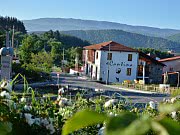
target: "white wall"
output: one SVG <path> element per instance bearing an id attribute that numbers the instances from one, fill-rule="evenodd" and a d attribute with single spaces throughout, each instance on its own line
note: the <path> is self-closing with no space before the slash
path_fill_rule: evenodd
<path id="1" fill-rule="evenodd" d="M 110 60 L 111 64 L 110 63 L 109 70 L 109 82 L 122 82 L 125 80 L 132 80 L 136 79 L 137 73 L 137 69 L 138 57 L 139 57 L 138 53 L 134 52 L 124 52 L 110 51 L 111 54 L 112 52 L 112 60 Z M 107 63 L 109 60 L 107 60 L 107 57 L 108 51 L 101 51 L 100 71 L 100 78 L 102 78 L 102 81 L 106 82 L 107 78 L 108 63 Z M 131 68 L 131 76 L 127 76 L 127 68 Z M 128 54 L 132 54 L 132 61 L 128 61 Z M 115 72 L 119 69 L 122 71 L 119 74 Z M 117 78 L 119 78 L 119 81 L 117 81 L 116 77 Z"/>
<path id="2" fill-rule="evenodd" d="M 93 80 L 94 79 L 99 80 L 100 78 L 100 65 L 101 55 L 101 51 L 97 50 L 95 52 L 95 63 L 94 63 L 87 61 L 87 57 L 88 53 L 87 51 L 89 50 L 86 50 L 86 55 L 85 59 L 86 57 L 85 61 L 86 60 L 85 64 L 86 62 L 85 67 L 85 71 L 87 67 L 86 68 L 86 64 L 88 64 L 88 75 L 91 76 Z M 93 68 L 92 77 L 91 75 L 91 71 L 90 73 L 91 69 L 91 66 L 93 66 Z M 98 53 L 98 59 L 96 59 L 97 51 Z M 97 79 L 96 76 L 96 66 L 97 68 Z"/>
<path id="3" fill-rule="evenodd" d="M 167 72 L 165 71 L 169 72 L 173 72 L 180 71 L 180 59 L 176 60 L 170 61 L 167 61 L 161 62 L 166 65 L 163 69 L 163 73 Z M 174 70 L 170 71 L 170 69 L 171 68 Z"/>

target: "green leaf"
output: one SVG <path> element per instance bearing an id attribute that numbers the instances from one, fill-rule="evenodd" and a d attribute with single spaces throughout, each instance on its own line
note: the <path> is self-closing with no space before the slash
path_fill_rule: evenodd
<path id="1" fill-rule="evenodd" d="M 158 107 L 159 112 L 167 114 L 172 112 L 175 111 L 179 111 L 180 109 L 180 102 L 178 101 L 173 104 L 163 104 L 159 105 L 159 109 Z"/>
<path id="2" fill-rule="evenodd" d="M 133 135 L 131 134 L 136 135 L 143 135 L 149 131 L 151 127 L 150 125 L 150 121 L 149 117 L 143 116 L 145 117 L 143 117 L 140 119 L 138 119 L 134 121 L 126 128 L 125 129 L 125 130 L 120 132 L 121 134 L 122 135 Z M 143 129 L 142 127 L 143 124 Z"/>
<path id="3" fill-rule="evenodd" d="M 169 135 L 169 134 L 166 129 L 165 127 L 164 127 L 159 123 L 155 121 L 153 121 L 151 122 L 152 130 L 156 132 L 156 134 L 161 135 Z"/>
<path id="4" fill-rule="evenodd" d="M 12 123 L 8 122 L 0 122 L 0 134 L 2 135 L 6 135 L 12 131 Z"/>
<path id="5" fill-rule="evenodd" d="M 168 118 L 166 118 L 162 119 L 159 123 L 163 126 L 165 127 L 163 128 L 167 128 L 166 129 L 170 135 L 178 135 L 176 134 L 180 133 L 180 124 L 177 122 Z"/>
<path id="6" fill-rule="evenodd" d="M 113 135 L 117 134 L 120 134 L 120 131 L 125 130 L 125 128 L 127 128 L 133 121 L 137 119 L 137 116 L 135 114 L 131 113 L 127 112 L 129 113 L 122 113 L 116 117 L 111 118 L 109 122 L 107 123 L 106 130 L 107 134 L 115 134 Z"/>
<path id="7" fill-rule="evenodd" d="M 66 122 L 63 127 L 62 131 L 62 135 L 66 135 L 72 132 L 80 129 L 84 127 L 90 126 L 95 124 L 102 123 L 108 118 L 106 115 L 98 113 L 93 111 L 87 110 L 82 110 L 84 111 L 77 112 L 73 117 L 66 121 Z"/>

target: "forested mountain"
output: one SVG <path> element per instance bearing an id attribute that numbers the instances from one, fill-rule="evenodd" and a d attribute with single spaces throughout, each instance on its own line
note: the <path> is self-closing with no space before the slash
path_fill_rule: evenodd
<path id="1" fill-rule="evenodd" d="M 0 16 L 0 31 L 11 30 L 13 29 L 13 27 L 13 25 L 15 30 L 23 33 L 26 33 L 26 30 L 24 25 L 23 22 L 14 17 L 4 17 Z"/>
<path id="2" fill-rule="evenodd" d="M 162 37 L 166 37 L 175 34 L 180 33 L 180 30 L 170 29 L 162 29 L 153 27 L 139 26 L 135 26 L 124 24 L 114 22 L 100 21 L 90 20 L 86 20 L 67 18 L 39 18 L 41 19 L 25 20 L 23 21 L 28 31 L 43 31 L 56 30 L 64 31 L 73 30 L 94 30 L 111 29 L 115 29 L 142 34 L 152 36 Z"/>
<path id="3" fill-rule="evenodd" d="M 6 31 L 9 31 L 10 35 L 11 38 L 12 35 L 12 31 L 14 25 L 15 33 L 14 44 L 15 46 L 22 41 L 24 34 L 26 34 L 26 30 L 24 25 L 23 22 L 14 17 L 4 17 L 0 16 L 0 47 L 4 46 L 5 45 Z"/>
<path id="4" fill-rule="evenodd" d="M 172 41 L 180 43 L 180 33 L 167 37 L 167 39 Z"/>
<path id="5" fill-rule="evenodd" d="M 120 30 L 74 30 L 72 31 L 64 31 L 60 33 L 62 33 L 75 36 L 81 38 L 81 39 L 89 41 L 91 44 L 103 42 L 112 40 L 113 41 L 123 44 L 127 46 L 134 47 L 141 47 L 159 49 L 165 51 L 170 50 L 174 50 L 178 52 L 180 52 L 180 43 L 175 42 L 167 40 L 167 39 L 156 37 L 151 37 L 139 34 L 127 32 Z"/>
<path id="6" fill-rule="evenodd" d="M 77 37 L 72 35 L 68 35 L 61 33 L 60 32 L 56 30 L 57 31 L 48 30 L 50 31 L 44 32 L 35 32 L 30 34 L 33 35 L 37 35 L 42 38 L 44 42 L 45 40 L 44 44 L 47 44 L 48 40 L 55 40 L 62 43 L 63 44 L 65 48 L 76 47 L 81 47 L 85 46 L 90 45 L 90 42 L 89 42 L 85 40 L 83 40 Z"/>

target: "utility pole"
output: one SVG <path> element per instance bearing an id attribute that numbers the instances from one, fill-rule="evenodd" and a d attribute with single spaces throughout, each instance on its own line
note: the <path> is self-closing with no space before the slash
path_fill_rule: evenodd
<path id="1" fill-rule="evenodd" d="M 16 40 L 16 47 L 15 58 L 17 57 L 18 49 L 18 40 Z"/>
<path id="2" fill-rule="evenodd" d="M 12 48 L 14 48 L 14 26 L 13 24 L 13 28 L 12 39 Z"/>
<path id="3" fill-rule="evenodd" d="M 63 49 L 63 55 L 62 66 L 62 70 L 64 73 L 64 47 Z"/>
<path id="4" fill-rule="evenodd" d="M 76 52 L 75 63 L 75 70 L 79 71 L 79 64 L 78 66 L 79 62 L 79 56 Z"/>
<path id="5" fill-rule="evenodd" d="M 112 44 L 109 44 L 108 57 L 107 55 L 108 59 L 108 63 L 107 74 L 106 85 L 110 84 L 109 83 L 109 74 L 110 62 L 109 58 L 110 56 L 110 45 Z"/>
<path id="6" fill-rule="evenodd" d="M 9 40 L 9 31 L 6 31 L 6 47 L 10 47 Z"/>
<path id="7" fill-rule="evenodd" d="M 143 84 L 145 84 L 145 68 L 146 62 L 143 62 Z"/>

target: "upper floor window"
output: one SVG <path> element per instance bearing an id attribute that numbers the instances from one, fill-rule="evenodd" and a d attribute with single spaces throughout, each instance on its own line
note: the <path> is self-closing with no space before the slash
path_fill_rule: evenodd
<path id="1" fill-rule="evenodd" d="M 112 53 L 108 53 L 107 58 L 107 60 L 112 60 Z"/>
<path id="2" fill-rule="evenodd" d="M 127 76 L 131 76 L 131 68 L 127 68 Z"/>
<path id="3" fill-rule="evenodd" d="M 128 61 L 132 61 L 132 54 L 128 54 Z"/>
<path id="4" fill-rule="evenodd" d="M 96 52 L 96 59 L 98 59 L 98 52 Z"/>
<path id="5" fill-rule="evenodd" d="M 170 66 L 169 71 L 173 71 L 173 67 L 171 67 Z"/>

